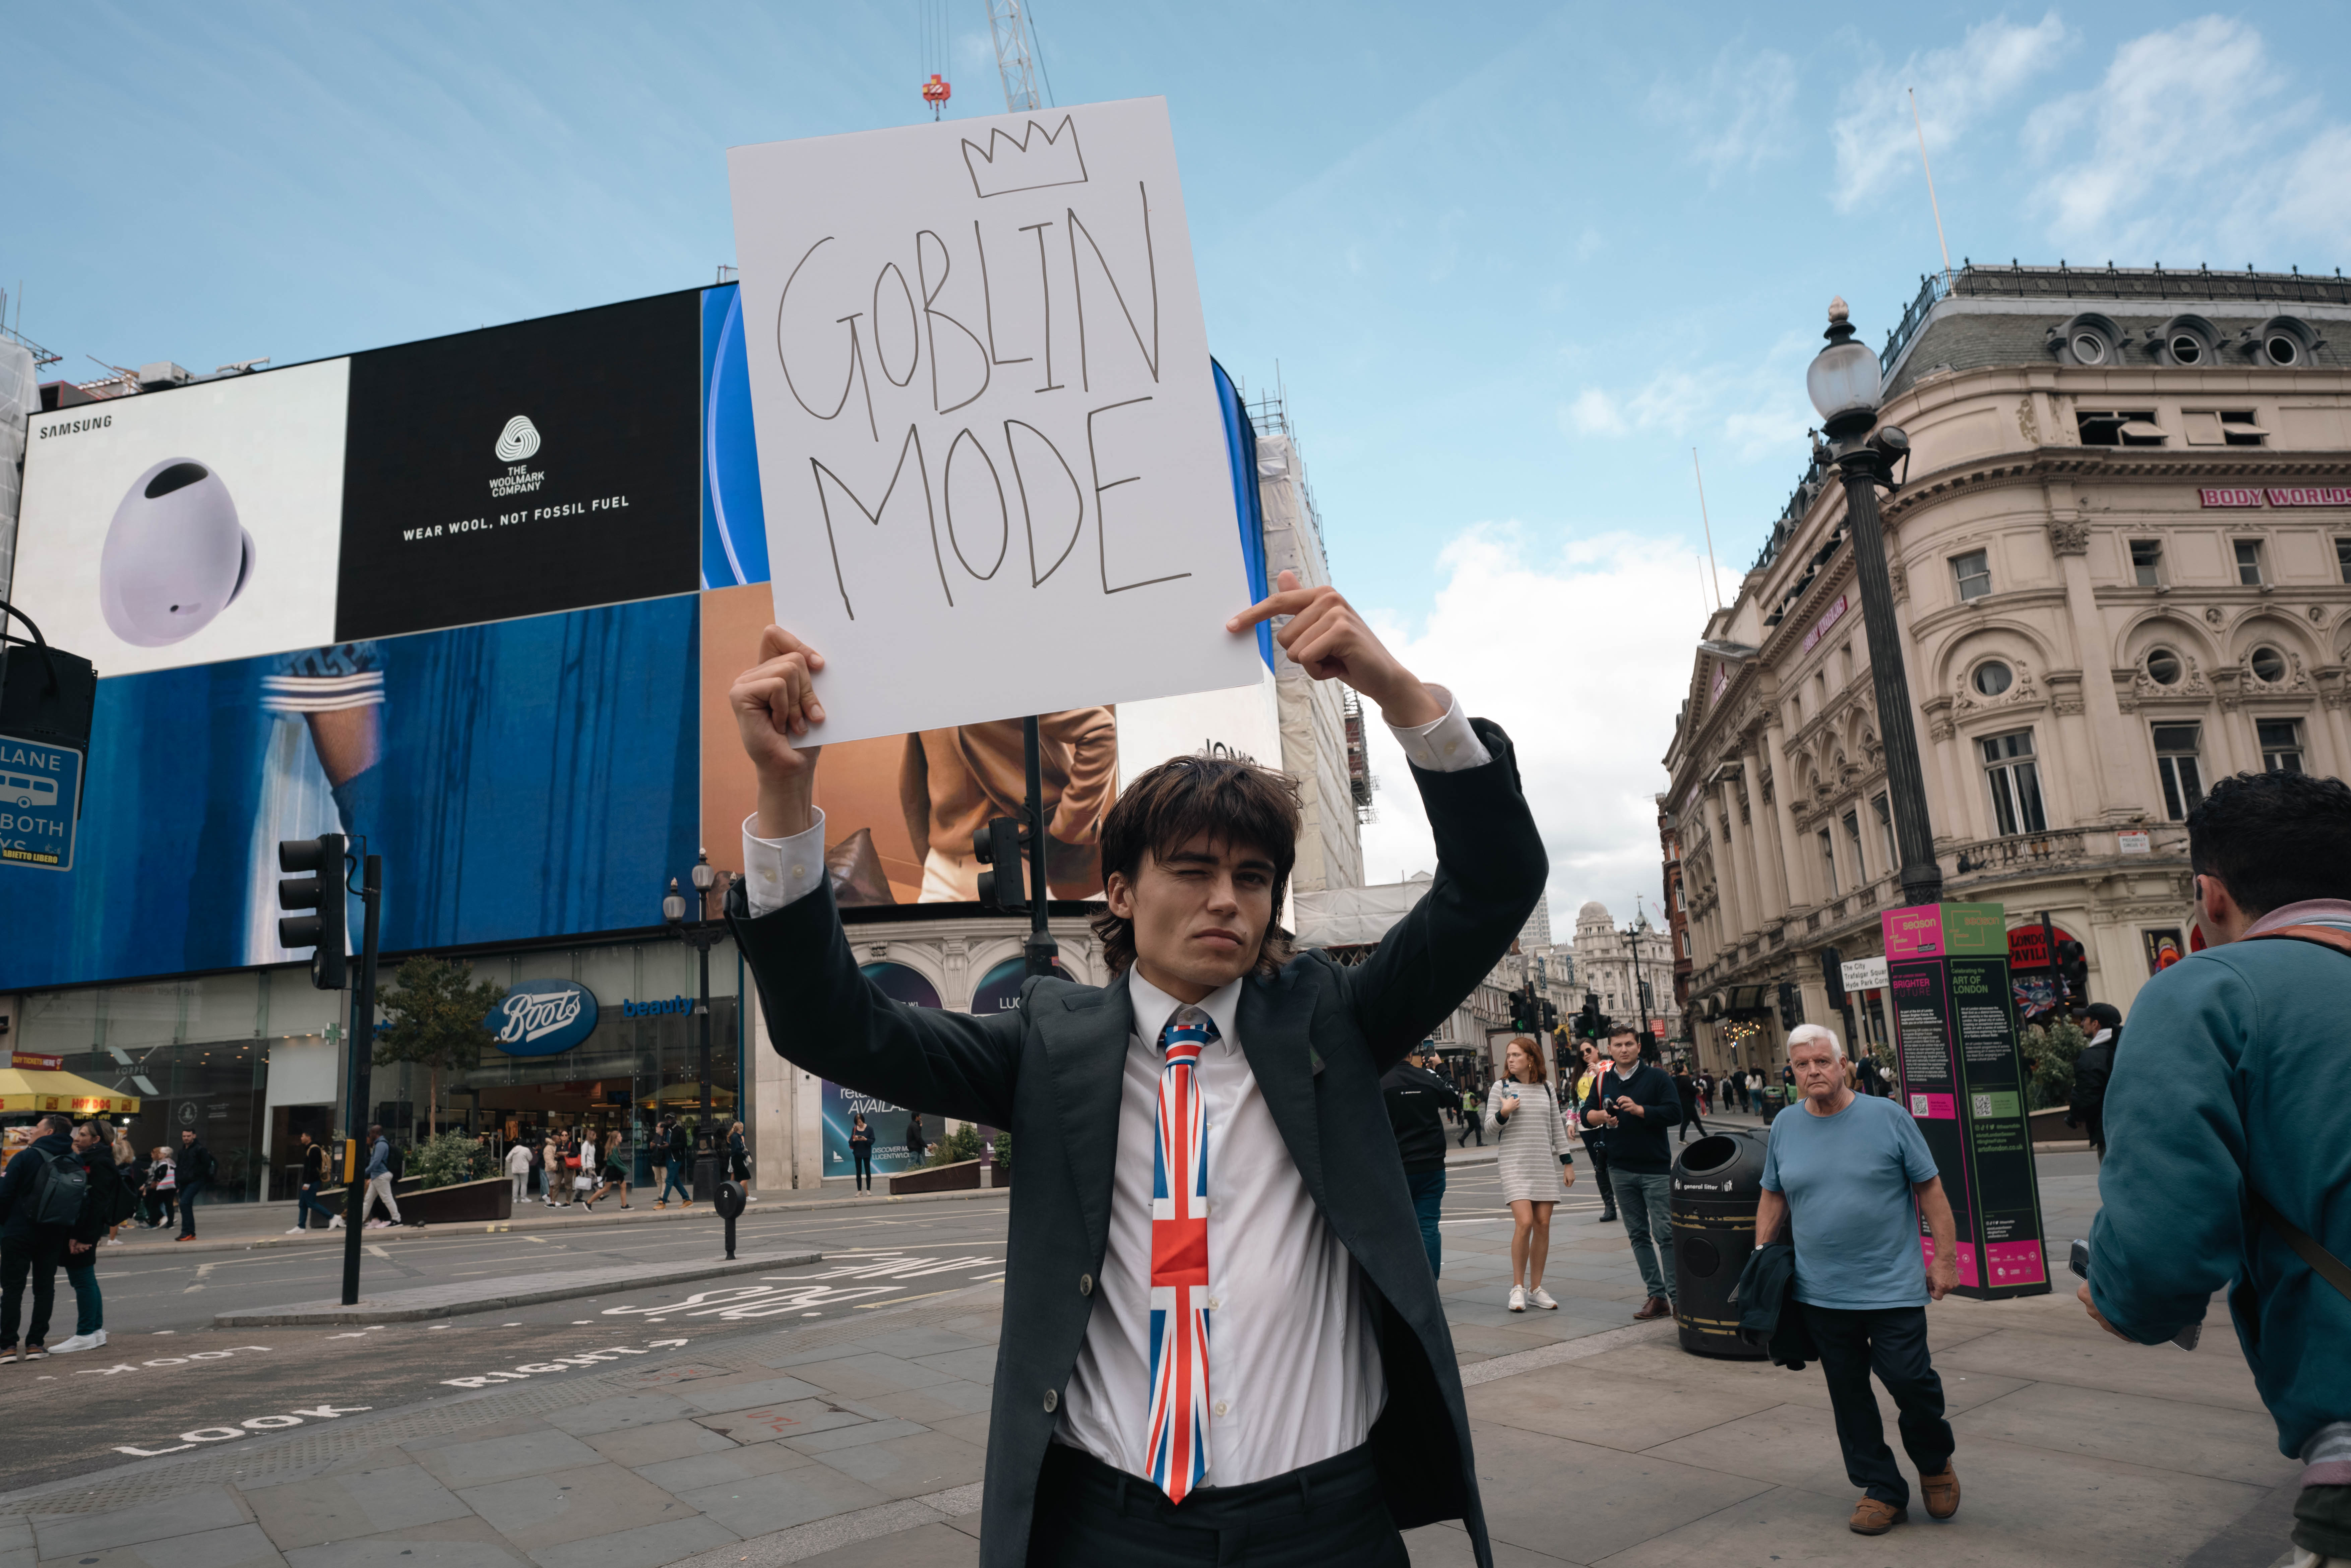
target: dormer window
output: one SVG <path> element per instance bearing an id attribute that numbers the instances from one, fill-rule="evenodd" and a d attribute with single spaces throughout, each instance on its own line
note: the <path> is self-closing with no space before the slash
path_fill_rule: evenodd
<path id="1" fill-rule="evenodd" d="M 2084 312 L 2048 333 L 2048 340 L 2061 363 L 2081 366 L 2115 366 L 2121 361 L 2122 332 L 2110 318 L 2095 312 Z"/>
<path id="2" fill-rule="evenodd" d="M 2183 368 L 2208 367 L 2217 363 L 2219 333 L 2210 321 L 2198 315 L 2181 314 L 2158 329 L 2151 329 L 2148 335 L 2158 363 Z"/>
<path id="3" fill-rule="evenodd" d="M 2250 337 L 2252 356 L 2256 363 L 2279 368 L 2294 368 L 2311 363 L 2323 342 L 2309 325 L 2298 318 L 2283 316 L 2273 318 Z"/>

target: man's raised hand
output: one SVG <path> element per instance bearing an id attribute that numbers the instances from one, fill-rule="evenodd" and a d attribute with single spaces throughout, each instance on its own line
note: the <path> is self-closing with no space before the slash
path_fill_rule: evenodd
<path id="1" fill-rule="evenodd" d="M 814 691 L 814 676 L 825 667 L 823 656 L 778 626 L 771 624 L 762 632 L 758 663 L 737 676 L 728 695 L 744 747 L 757 772 L 759 820 L 754 829 L 760 837 L 776 838 L 804 831 L 813 823 L 813 779 L 820 747 L 793 744 L 823 720 L 824 710 Z"/>
<path id="2" fill-rule="evenodd" d="M 1447 712 L 1434 694 L 1387 651 L 1345 599 L 1332 587 L 1302 588 L 1293 571 L 1280 572 L 1274 593 L 1228 622 L 1228 631 L 1238 632 L 1276 617 L 1290 617 L 1273 635 L 1290 658 L 1316 680 L 1340 678 L 1376 703 L 1390 725 L 1406 727 L 1433 723 Z"/>

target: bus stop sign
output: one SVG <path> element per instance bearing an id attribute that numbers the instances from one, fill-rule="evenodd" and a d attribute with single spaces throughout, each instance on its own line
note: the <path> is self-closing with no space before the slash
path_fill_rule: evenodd
<path id="1" fill-rule="evenodd" d="M 62 872 L 72 868 L 85 753 L 78 748 L 0 734 L 0 865 L 23 866 Z"/>

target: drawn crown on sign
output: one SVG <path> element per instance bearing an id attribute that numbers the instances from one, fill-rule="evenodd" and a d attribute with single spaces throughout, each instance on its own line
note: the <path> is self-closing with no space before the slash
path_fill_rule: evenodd
<path id="1" fill-rule="evenodd" d="M 1086 183 L 1087 176 L 1072 117 L 1064 114 L 1059 126 L 1048 132 L 1036 119 L 1028 121 L 1017 138 L 1000 127 L 991 131 L 985 147 L 965 138 L 960 149 L 977 196 L 984 198 L 1020 191 Z"/>

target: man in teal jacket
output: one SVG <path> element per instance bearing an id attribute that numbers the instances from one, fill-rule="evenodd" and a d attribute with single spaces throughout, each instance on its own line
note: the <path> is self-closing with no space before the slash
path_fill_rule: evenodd
<path id="1" fill-rule="evenodd" d="M 2342 1260 L 2351 1257 L 2351 1148 L 2339 1109 L 2351 1098 L 2351 1044 L 2345 1040 L 2345 999 L 2351 997 L 2351 789 L 2338 779 L 2275 772 L 2224 779 L 2188 818 L 2198 923 L 2210 946 L 2152 977 L 2134 1006 L 2128 1050 L 2118 1052 L 2104 1111 L 2109 1153 L 2099 1176 L 2103 1209 L 2092 1228 L 2090 1281 L 2080 1291 L 2094 1318 L 2123 1337 L 2154 1345 L 2204 1318 L 2210 1295 L 2223 1287 L 2261 1396 L 2278 1425 L 2281 1450 L 2305 1462 L 2294 1542 L 2322 1558 L 2351 1559 L 2351 1322 Z"/>

